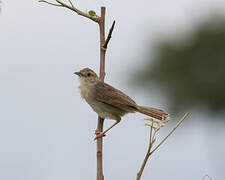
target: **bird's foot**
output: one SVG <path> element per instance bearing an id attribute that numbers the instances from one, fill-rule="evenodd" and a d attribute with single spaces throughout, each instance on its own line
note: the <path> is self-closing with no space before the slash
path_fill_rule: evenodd
<path id="1" fill-rule="evenodd" d="M 95 140 L 102 137 L 106 136 L 107 135 L 103 132 L 96 131 L 95 135 L 96 133 L 96 137 L 93 139 Z"/>
<path id="2" fill-rule="evenodd" d="M 106 48 L 104 47 L 104 43 L 101 47 L 101 50 L 106 51 Z"/>

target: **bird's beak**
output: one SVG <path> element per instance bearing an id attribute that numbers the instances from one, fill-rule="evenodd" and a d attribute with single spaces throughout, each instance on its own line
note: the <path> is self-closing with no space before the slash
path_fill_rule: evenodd
<path id="1" fill-rule="evenodd" d="M 81 73 L 79 72 L 74 72 L 74 74 L 77 74 L 75 75 L 81 76 Z"/>

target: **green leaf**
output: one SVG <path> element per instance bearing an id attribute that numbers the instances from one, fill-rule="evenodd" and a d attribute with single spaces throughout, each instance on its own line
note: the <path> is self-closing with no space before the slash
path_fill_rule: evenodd
<path id="1" fill-rule="evenodd" d="M 91 10 L 87 13 L 91 16 L 96 16 L 96 12 L 92 10 Z"/>

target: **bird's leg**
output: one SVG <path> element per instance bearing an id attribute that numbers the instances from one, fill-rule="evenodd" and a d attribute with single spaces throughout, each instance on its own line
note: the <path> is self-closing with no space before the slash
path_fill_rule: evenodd
<path id="1" fill-rule="evenodd" d="M 96 136 L 94 140 L 96 140 L 98 138 L 105 136 L 106 132 L 107 132 L 119 123 L 121 118 L 119 117 L 118 117 L 115 123 L 108 128 L 102 132 L 101 132 L 97 134 L 96 132 Z"/>

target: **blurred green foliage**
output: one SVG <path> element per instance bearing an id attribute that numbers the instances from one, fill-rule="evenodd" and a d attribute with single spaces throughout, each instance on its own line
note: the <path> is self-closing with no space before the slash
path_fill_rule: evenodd
<path id="1" fill-rule="evenodd" d="M 225 18 L 216 16 L 198 24 L 192 31 L 191 34 L 178 39 L 160 41 L 156 49 L 157 54 L 153 60 L 152 59 L 151 54 L 148 54 L 149 60 L 139 72 L 139 74 L 135 82 L 144 84 L 147 88 L 151 88 L 152 83 L 156 83 L 162 92 L 166 93 L 172 109 L 176 111 L 188 110 L 184 108 L 200 106 L 209 108 L 213 112 L 225 112 Z"/>

